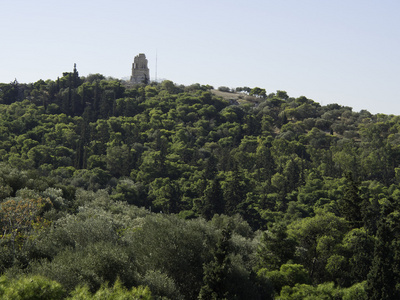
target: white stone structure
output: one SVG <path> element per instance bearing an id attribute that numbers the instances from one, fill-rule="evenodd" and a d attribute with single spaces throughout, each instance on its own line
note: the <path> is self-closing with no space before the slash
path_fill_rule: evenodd
<path id="1" fill-rule="evenodd" d="M 148 60 L 146 58 L 145 54 L 141 53 L 134 58 L 134 62 L 132 65 L 132 75 L 130 81 L 133 83 L 149 83 L 150 79 L 149 72 L 148 64 Z"/>

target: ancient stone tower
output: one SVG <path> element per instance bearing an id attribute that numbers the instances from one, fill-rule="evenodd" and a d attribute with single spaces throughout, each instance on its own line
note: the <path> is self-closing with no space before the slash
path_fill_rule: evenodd
<path id="1" fill-rule="evenodd" d="M 134 58 L 134 62 L 132 65 L 132 75 L 130 81 L 133 83 L 148 83 L 150 80 L 148 64 L 148 60 L 146 58 L 145 54 L 141 53 Z"/>

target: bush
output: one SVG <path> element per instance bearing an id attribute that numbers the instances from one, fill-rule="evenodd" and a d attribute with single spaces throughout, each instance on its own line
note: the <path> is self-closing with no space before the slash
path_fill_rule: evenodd
<path id="1" fill-rule="evenodd" d="M 43 261 L 41 265 L 32 266 L 33 271 L 41 274 L 45 274 L 51 278 L 56 280 L 61 283 L 69 291 L 75 289 L 78 285 L 83 284 L 87 285 L 92 292 L 96 291 L 104 282 L 114 283 L 118 277 L 124 283 L 131 286 L 134 282 L 134 276 L 135 270 L 131 259 L 126 253 L 122 247 L 111 243 L 103 242 L 91 244 L 85 248 L 78 250 L 71 249 L 65 250 L 55 257 L 51 262 Z"/>
<path id="2" fill-rule="evenodd" d="M 174 281 L 171 278 L 159 271 L 148 271 L 143 278 L 141 283 L 149 287 L 153 295 L 159 297 L 163 299 L 165 297 L 169 299 L 174 299 L 178 300 L 180 299 L 184 299 L 177 288 Z"/>
<path id="3" fill-rule="evenodd" d="M 293 287 L 286 286 L 283 288 L 279 298 L 281 300 L 292 300 L 315 299 L 341 299 L 342 295 L 341 290 L 335 288 L 333 283 L 324 283 L 315 287 L 310 285 L 304 284 L 297 284 Z"/>
<path id="4" fill-rule="evenodd" d="M 31 276 L 22 277 L 18 279 L 9 279 L 5 276 L 0 277 L 0 293 L 1 299 L 24 300 L 24 299 L 35 300 L 51 300 L 64 299 L 65 295 L 65 291 L 62 286 L 58 282 L 54 281 L 42 276 L 37 275 Z"/>
<path id="5" fill-rule="evenodd" d="M 271 271 L 267 271 L 267 269 L 263 268 L 258 271 L 258 276 L 267 278 L 272 284 L 275 290 L 278 294 L 284 286 L 288 286 L 292 287 L 298 284 L 305 284 L 310 282 L 308 274 L 303 265 L 297 264 L 283 264 L 280 268 L 280 270 Z"/>
<path id="6" fill-rule="evenodd" d="M 231 92 L 230 88 L 225 86 L 220 86 L 219 88 L 218 86 L 218 90 L 222 92 Z"/>
<path id="7" fill-rule="evenodd" d="M 100 288 L 96 293 L 92 295 L 89 290 L 88 286 L 79 286 L 71 293 L 71 297 L 68 298 L 68 300 L 88 300 L 92 299 L 105 300 L 110 300 L 114 299 L 123 300 L 149 300 L 153 299 L 150 291 L 147 287 L 138 286 L 140 287 L 132 287 L 131 291 L 124 287 L 118 279 L 114 284 L 113 287 L 109 287 L 108 284 L 103 284 Z"/>
<path id="8" fill-rule="evenodd" d="M 366 281 L 362 281 L 364 282 L 354 284 L 354 285 L 350 287 L 343 290 L 343 300 L 350 300 L 354 299 L 361 300 L 367 300 L 368 298 L 366 290 Z"/>

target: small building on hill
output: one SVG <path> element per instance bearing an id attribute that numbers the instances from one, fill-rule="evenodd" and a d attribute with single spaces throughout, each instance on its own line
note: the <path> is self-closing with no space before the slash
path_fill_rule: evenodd
<path id="1" fill-rule="evenodd" d="M 135 84 L 139 83 L 143 83 L 147 84 L 150 80 L 148 64 L 148 60 L 146 58 L 145 54 L 141 53 L 134 58 L 134 62 L 132 65 L 132 73 L 130 81 Z"/>

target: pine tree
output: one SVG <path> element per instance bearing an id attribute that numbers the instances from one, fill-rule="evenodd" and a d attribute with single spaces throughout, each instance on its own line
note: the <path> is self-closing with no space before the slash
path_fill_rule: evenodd
<path id="1" fill-rule="evenodd" d="M 296 242 L 292 239 L 288 237 L 287 230 L 286 226 L 282 223 L 275 223 L 269 227 L 269 230 L 263 233 L 259 247 L 257 253 L 259 260 L 259 268 L 267 268 L 271 270 L 277 270 L 281 265 L 286 263 L 293 258 L 295 253 L 296 247 Z"/>

